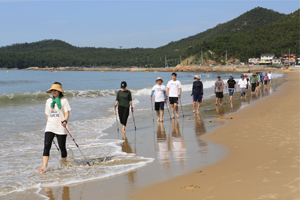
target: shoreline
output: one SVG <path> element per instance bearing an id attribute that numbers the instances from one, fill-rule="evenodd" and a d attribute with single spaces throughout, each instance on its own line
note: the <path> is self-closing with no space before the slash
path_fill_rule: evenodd
<path id="1" fill-rule="evenodd" d="M 160 161 L 156 158 L 154 162 L 140 169 L 121 175 L 91 182 L 87 182 L 72 186 L 67 186 L 62 188 L 67 189 L 70 194 L 81 191 L 82 198 L 97 199 L 96 196 L 100 195 L 105 199 L 113 200 L 126 199 L 133 192 L 143 187 L 148 187 L 149 185 L 168 180 L 183 174 L 189 173 L 202 166 L 209 166 L 224 159 L 224 157 L 228 152 L 222 145 L 220 150 L 214 154 L 208 154 L 211 150 L 205 143 L 214 144 L 201 139 L 202 135 L 215 130 L 215 128 L 223 125 L 227 120 L 217 120 L 210 122 L 216 115 L 216 109 L 210 109 L 200 113 L 204 126 L 197 130 L 196 129 L 196 118 L 194 123 L 193 114 L 186 115 L 184 122 L 185 126 L 183 132 L 183 121 L 179 119 L 180 131 L 182 128 L 182 136 L 184 136 L 188 150 L 192 149 L 195 153 L 187 152 L 187 160 L 183 161 L 185 165 L 179 165 L 179 170 L 174 170 L 174 164 L 178 165 L 172 161 L 168 164 Z M 151 149 L 148 143 L 151 141 L 151 135 L 153 141 L 152 122 L 149 128 L 149 116 L 141 117 L 136 113 L 136 117 L 140 118 L 140 122 L 144 121 L 143 124 L 139 124 L 137 127 L 137 140 L 133 139 L 134 130 L 128 129 L 128 133 L 126 133 L 128 140 L 123 144 L 128 146 L 127 149 L 131 149 L 128 153 L 134 152 L 137 156 L 154 157 L 149 151 Z M 224 107 L 223 115 L 221 111 L 217 116 L 221 116 L 230 112 L 240 111 L 242 107 L 244 107 L 240 100 L 234 100 L 234 110 L 231 109 L 229 102 L 224 101 L 223 109 Z M 56 188 L 51 188 L 51 195 L 56 196 L 60 196 L 62 187 Z M 189 106 L 184 106 L 184 113 L 191 113 L 193 107 Z M 211 105 L 207 98 L 201 108 L 205 109 L 207 105 Z M 168 125 L 169 123 L 167 119 L 164 124 L 166 132 L 170 131 Z M 113 133 L 116 127 L 115 125 L 105 132 Z M 43 196 L 49 194 L 49 188 L 47 193 L 43 189 L 41 193 Z M 150 135 L 145 141 L 140 140 L 146 136 L 143 134 Z M 161 174 L 159 179 L 157 176 L 153 177 L 152 173 L 157 174 Z M 169 165 L 173 166 L 169 170 L 163 169 Z M 157 134 L 157 142 L 163 140 Z M 214 162 L 207 160 L 213 155 Z M 72 196 L 72 199 L 81 199 L 78 197 Z M 239 91 L 234 94 L 239 97 Z M 96 191 L 96 188 L 101 188 L 101 191 Z M 195 140 L 195 136 L 193 132 L 195 132 L 197 140 Z M 277 91 L 278 86 L 274 85 Z M 110 138 L 114 135 L 107 135 Z M 256 98 L 254 98 L 254 102 L 256 102 Z M 191 143 L 191 135 L 193 142 Z M 128 189 L 129 185 L 132 189 Z M 114 189 L 118 187 L 118 191 Z M 200 163 L 196 160 L 201 160 Z M 162 176 L 162 173 L 167 175 Z"/>
<path id="2" fill-rule="evenodd" d="M 280 68 L 265 66 L 256 65 L 252 66 L 244 65 L 220 65 L 210 66 L 188 65 L 184 65 L 180 64 L 175 67 L 163 68 L 140 68 L 134 67 L 130 68 L 128 67 L 120 68 L 98 67 L 94 68 L 84 67 L 62 68 L 54 68 L 52 67 L 48 68 L 44 68 L 30 67 L 22 70 L 45 71 L 54 71 L 52 72 L 59 71 L 99 71 L 103 72 L 110 71 L 117 71 L 140 72 L 147 72 L 145 73 L 152 72 L 236 72 L 247 73 L 260 71 L 261 72 L 266 72 L 271 71 L 274 73 L 283 73 L 285 69 L 289 69 L 292 71 L 300 71 L 300 67 L 292 67 L 294 66 L 288 67 L 284 66 Z M 13 69 L 0 69 L 3 70 L 19 70 L 15 68 Z"/>
<path id="3" fill-rule="evenodd" d="M 202 137 L 205 141 L 212 142 L 225 146 L 229 151 L 226 157 L 220 161 L 212 165 L 197 169 L 189 173 L 141 189 L 132 193 L 128 199 L 132 200 L 145 199 L 172 199 L 176 200 L 187 199 L 226 199 L 299 199 L 299 108 L 299 73 L 289 73 L 287 80 L 289 81 L 283 83 L 275 94 L 261 99 L 246 107 L 236 112 L 228 114 L 227 117 L 234 118 L 224 125 L 207 134 Z M 289 99 L 293 99 L 292 103 Z"/>

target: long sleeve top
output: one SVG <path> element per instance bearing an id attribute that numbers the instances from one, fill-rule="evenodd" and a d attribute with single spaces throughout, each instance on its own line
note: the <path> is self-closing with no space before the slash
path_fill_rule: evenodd
<path id="1" fill-rule="evenodd" d="M 203 85 L 201 81 L 194 81 L 193 84 L 192 90 L 192 94 L 201 95 L 203 94 Z"/>

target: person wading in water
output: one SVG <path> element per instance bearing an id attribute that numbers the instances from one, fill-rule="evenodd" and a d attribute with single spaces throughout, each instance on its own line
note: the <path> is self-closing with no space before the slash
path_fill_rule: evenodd
<path id="1" fill-rule="evenodd" d="M 126 89 L 127 85 L 128 84 L 124 81 L 122 81 L 121 84 L 121 90 L 118 91 L 114 108 L 115 110 L 118 105 L 118 111 L 120 122 L 122 125 L 122 133 L 124 134 L 126 133 L 125 129 L 126 127 L 127 121 L 129 114 L 129 109 L 131 105 L 131 110 L 133 113 L 132 96 L 130 91 Z"/>
<path id="2" fill-rule="evenodd" d="M 65 128 L 67 127 L 67 123 L 69 118 L 69 113 L 71 109 L 69 105 L 68 100 L 63 96 L 64 91 L 63 91 L 61 83 L 55 82 L 52 86 L 46 93 L 52 93 L 53 97 L 48 99 L 46 102 L 45 111 L 47 122 L 45 130 L 44 144 L 43 161 L 43 168 L 38 168 L 39 172 L 45 172 L 48 164 L 51 146 L 55 136 L 57 139 L 58 143 L 61 153 L 61 161 L 66 163 L 67 155 L 66 144 L 67 132 Z"/>

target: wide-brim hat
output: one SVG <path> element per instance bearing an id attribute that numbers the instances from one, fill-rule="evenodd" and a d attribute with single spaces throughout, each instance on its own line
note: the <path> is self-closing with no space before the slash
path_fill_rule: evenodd
<path id="1" fill-rule="evenodd" d="M 200 81 L 200 76 L 199 75 L 195 75 L 194 79 L 199 79 Z"/>
<path id="2" fill-rule="evenodd" d="M 59 84 L 53 84 L 49 90 L 48 89 L 46 93 L 51 93 L 51 90 L 56 90 L 60 92 L 64 93 L 64 90 L 63 90 L 61 85 Z"/>
<path id="3" fill-rule="evenodd" d="M 254 72 L 252 72 L 252 75 L 256 75 L 256 73 Z"/>
<path id="4" fill-rule="evenodd" d="M 161 81 L 163 84 L 163 79 L 161 77 L 157 77 L 156 81 L 155 82 L 157 82 L 158 80 L 162 80 Z"/>

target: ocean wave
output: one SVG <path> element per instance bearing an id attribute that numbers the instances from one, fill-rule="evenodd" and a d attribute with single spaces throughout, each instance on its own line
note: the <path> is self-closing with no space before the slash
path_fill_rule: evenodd
<path id="1" fill-rule="evenodd" d="M 5 143 L 13 143 L 8 147 L 2 146 L 2 151 L 0 151 L 0 158 L 3 162 L 0 165 L 0 170 L 4 176 L 0 181 L 0 198 L 4 196 L 14 199 L 22 194 L 22 196 L 30 195 L 31 189 L 43 187 L 63 186 L 101 179 L 126 173 L 144 166 L 154 161 L 154 158 L 145 157 L 136 155 L 128 141 L 117 139 L 103 139 L 103 136 L 108 135 L 104 131 L 115 123 L 115 117 L 113 114 L 105 117 L 82 120 L 70 122 L 70 131 L 80 146 L 80 148 L 92 166 L 90 167 L 84 164 L 85 160 L 69 136 L 67 140 L 68 158 L 68 163 L 64 166 L 60 161 L 60 156 L 55 147 L 52 147 L 51 154 L 51 158 L 48 165 L 48 172 L 37 177 L 37 168 L 41 166 L 40 159 L 36 159 L 40 154 L 40 149 L 43 149 L 43 144 L 40 137 L 32 138 L 32 132 L 21 134 L 22 140 L 17 146 L 12 138 Z M 7 168 L 8 163 L 14 164 L 18 161 L 18 167 L 14 168 Z M 122 148 L 129 149 L 125 153 Z M 22 174 L 23 179 L 20 179 L 19 174 Z M 7 151 L 14 143 L 14 147 Z M 13 160 L 17 157 L 17 161 Z M 30 143 L 24 141 L 31 141 Z"/>
<path id="2" fill-rule="evenodd" d="M 197 75 L 201 76 L 200 77 L 200 78 L 203 77 L 211 77 L 211 74 L 206 73 L 202 73 L 198 74 L 195 73 L 194 75 L 187 75 L 190 77 L 195 77 Z"/>
<path id="3" fill-rule="evenodd" d="M 52 95 L 44 92 L 36 91 L 38 92 L 26 93 L 21 93 L 1 94 L 0 97 L 0 106 L 5 106 L 11 104 L 16 105 L 20 104 L 39 103 L 44 103 L 49 97 L 50 99 Z M 109 90 L 81 90 L 83 91 L 75 90 L 65 91 L 65 97 L 69 99 L 76 98 L 95 98 L 112 96 L 116 96 L 116 95 L 119 90 L 116 90 L 113 89 Z M 130 90 L 132 92 L 132 96 L 149 96 L 151 93 L 152 88 L 144 88 L 140 89 L 136 89 Z M 209 88 L 214 86 L 215 81 L 203 81 L 203 85 L 204 89 Z M 182 92 L 191 91 L 192 87 L 192 84 L 186 84 L 182 85 Z"/>
<path id="4" fill-rule="evenodd" d="M 30 83 L 28 84 L 33 83 L 38 83 L 38 81 L 30 80 L 9 80 L 5 81 L 1 80 L 0 83 L 0 85 L 4 85 L 19 84 L 25 84 Z"/>

